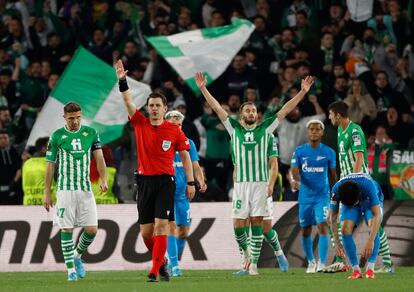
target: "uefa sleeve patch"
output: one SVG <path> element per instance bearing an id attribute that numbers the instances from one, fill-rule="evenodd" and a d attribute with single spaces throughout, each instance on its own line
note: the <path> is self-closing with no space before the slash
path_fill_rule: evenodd
<path id="1" fill-rule="evenodd" d="M 361 144 L 361 139 L 360 135 L 353 135 L 352 137 L 354 146 L 360 146 Z"/>

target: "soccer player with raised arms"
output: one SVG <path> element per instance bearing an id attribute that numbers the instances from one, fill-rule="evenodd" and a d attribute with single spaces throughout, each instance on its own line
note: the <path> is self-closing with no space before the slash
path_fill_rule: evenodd
<path id="1" fill-rule="evenodd" d="M 48 212 L 52 206 L 51 193 L 51 185 L 55 170 L 55 165 L 58 160 L 57 199 L 53 222 L 61 229 L 61 246 L 68 273 L 68 281 L 76 281 L 78 277 L 84 278 L 86 274 L 82 263 L 81 256 L 93 241 L 97 232 L 98 225 L 95 198 L 91 188 L 90 175 L 90 167 L 91 153 L 95 157 L 99 174 L 101 180 L 100 189 L 103 193 L 107 191 L 107 180 L 106 167 L 99 138 L 95 129 L 81 124 L 82 111 L 78 103 L 70 102 L 64 106 L 64 118 L 67 124 L 51 134 L 46 154 L 47 165 L 45 179 L 44 207 Z M 75 227 L 84 227 L 81 237 L 75 250 L 72 234 Z"/>
<path id="2" fill-rule="evenodd" d="M 348 114 L 348 105 L 342 101 L 338 101 L 329 105 L 329 118 L 332 124 L 338 127 L 338 136 L 337 140 L 338 146 L 338 152 L 340 167 L 340 177 L 342 178 L 351 173 L 362 173 L 369 174 L 368 167 L 366 142 L 364 133 L 360 126 L 349 119 Z M 392 273 L 394 270 L 391 258 L 389 245 L 387 237 L 382 226 L 381 225 L 379 230 L 380 240 L 380 245 L 379 254 L 382 258 L 384 266 L 376 272 L 383 273 Z"/>
<path id="3" fill-rule="evenodd" d="M 268 149 L 274 146 L 270 143 L 272 135 L 279 123 L 303 98 L 309 90 L 313 83 L 313 78 L 309 76 L 302 80 L 301 90 L 297 95 L 284 105 L 277 114 L 265 120 L 258 126 L 257 121 L 257 110 L 255 104 L 249 101 L 240 106 L 240 122 L 230 117 L 206 88 L 207 78 L 200 71 L 195 77 L 197 85 L 210 106 L 218 116 L 231 137 L 232 156 L 235 169 L 235 175 L 232 216 L 236 240 L 244 255 L 245 269 L 251 275 L 257 275 L 257 263 L 260 255 L 263 239 L 262 225 L 263 217 L 267 217 L 269 213 L 267 206 L 267 197 L 272 195 L 275 182 L 269 180 L 269 160 L 277 158 L 268 156 Z M 245 229 L 245 219 L 250 219 L 252 235 L 251 240 L 251 257 L 246 244 L 247 236 Z M 269 239 L 278 239 L 264 234 Z M 277 176 L 272 176 L 275 181 Z"/>
<path id="4" fill-rule="evenodd" d="M 307 273 L 313 273 L 321 271 L 325 268 L 328 252 L 329 245 L 327 217 L 329 208 L 330 186 L 334 184 L 337 180 L 336 169 L 336 155 L 333 149 L 321 143 L 324 130 L 324 124 L 319 120 L 311 120 L 306 125 L 307 129 L 308 143 L 302 145 L 297 147 L 293 155 L 291 162 L 291 169 L 296 189 L 299 189 L 299 223 L 301 227 L 302 235 L 302 243 L 308 263 Z M 317 225 L 319 236 L 318 249 L 320 258 L 317 263 L 313 254 L 313 244 L 311 234 L 313 225 Z"/>
<path id="5" fill-rule="evenodd" d="M 344 249 L 352 266 L 353 272 L 349 279 L 355 279 L 362 278 L 361 268 L 358 262 L 356 247 L 352 234 L 355 226 L 359 224 L 363 217 L 370 228 L 369 237 L 362 252 L 362 256 L 368 261 L 365 277 L 371 279 L 375 277 L 374 268 L 378 253 L 380 242 L 378 231 L 381 224 L 383 213 L 383 195 L 380 187 L 369 175 L 362 173 L 351 173 L 344 177 L 333 186 L 330 207 L 330 224 L 333 231 L 337 252 L 337 254 L 344 256 Z M 343 246 L 340 242 L 337 227 L 339 203 L 341 203 L 340 219 L 342 226 L 342 234 Z"/>

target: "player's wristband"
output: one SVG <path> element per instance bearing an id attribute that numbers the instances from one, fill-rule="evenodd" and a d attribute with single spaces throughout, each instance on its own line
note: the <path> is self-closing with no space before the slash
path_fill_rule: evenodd
<path id="1" fill-rule="evenodd" d="M 119 79 L 119 88 L 120 92 L 124 92 L 128 90 L 129 89 L 126 78 L 124 79 Z"/>
<path id="2" fill-rule="evenodd" d="M 195 181 L 190 181 L 186 183 L 188 184 L 186 185 L 192 186 L 196 186 L 196 185 Z"/>

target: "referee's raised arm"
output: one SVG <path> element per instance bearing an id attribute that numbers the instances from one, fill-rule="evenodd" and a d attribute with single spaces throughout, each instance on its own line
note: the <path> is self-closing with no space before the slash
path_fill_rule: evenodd
<path id="1" fill-rule="evenodd" d="M 124 100 L 125 105 L 129 116 L 130 118 L 133 116 L 137 109 L 132 99 L 132 97 L 127 84 L 126 75 L 127 71 L 124 70 L 124 66 L 123 65 L 122 60 L 118 60 L 116 64 L 116 74 L 118 78 L 119 82 L 119 88 Z"/>

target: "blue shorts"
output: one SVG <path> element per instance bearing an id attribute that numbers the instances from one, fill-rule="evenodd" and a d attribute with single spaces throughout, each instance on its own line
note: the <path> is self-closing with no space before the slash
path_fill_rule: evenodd
<path id="1" fill-rule="evenodd" d="M 189 226 L 190 226 L 191 222 L 190 209 L 190 204 L 188 200 L 189 199 L 184 199 L 180 200 L 175 200 L 174 203 L 174 212 L 176 225 Z"/>
<path id="2" fill-rule="evenodd" d="M 353 221 L 355 225 L 359 224 L 362 218 L 364 218 L 366 224 L 368 224 L 368 221 L 373 218 L 373 214 L 371 208 L 370 208 L 363 206 L 359 206 L 350 208 L 345 206 L 346 205 L 341 204 L 341 208 L 340 221 L 349 220 Z M 380 203 L 381 213 L 381 220 L 382 222 L 383 212 L 383 202 Z"/>
<path id="3" fill-rule="evenodd" d="M 299 223 L 302 228 L 327 222 L 327 217 L 329 209 L 329 200 L 324 200 L 326 201 L 321 201 L 317 203 L 311 204 L 299 204 Z"/>

